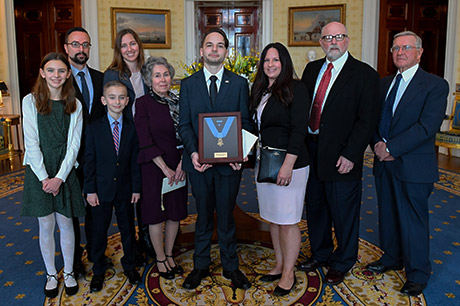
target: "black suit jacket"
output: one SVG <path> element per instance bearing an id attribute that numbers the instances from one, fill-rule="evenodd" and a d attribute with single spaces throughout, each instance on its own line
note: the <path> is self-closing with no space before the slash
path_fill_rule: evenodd
<path id="1" fill-rule="evenodd" d="M 444 79 L 426 72 L 420 66 L 405 91 L 397 107 L 390 127 L 387 145 L 391 155 L 395 158 L 395 166 L 396 174 L 400 180 L 415 183 L 432 183 L 438 180 L 438 166 L 435 148 L 435 136 L 438 131 L 444 117 L 449 89 L 448 84 Z M 380 97 L 382 108 L 393 79 L 394 75 L 382 79 Z M 374 175 L 378 176 L 382 174 L 384 162 L 380 162 L 374 157 Z M 373 144 L 381 140 L 377 130 L 373 140 Z"/>
<path id="2" fill-rule="evenodd" d="M 198 152 L 198 120 L 199 113 L 228 112 L 233 112 L 237 111 L 241 112 L 242 123 L 242 127 L 251 132 L 253 128 L 249 115 L 248 102 L 248 87 L 247 80 L 225 69 L 215 104 L 211 105 L 209 94 L 205 79 L 203 69 L 181 81 L 180 99 L 179 101 L 180 109 L 179 113 L 180 117 L 179 132 L 184 144 L 183 169 L 188 172 L 193 172 L 198 173 L 194 168 L 191 161 L 190 154 L 194 152 Z M 229 175 L 236 172 L 227 164 L 217 164 L 213 166 L 223 175 Z"/>
<path id="3" fill-rule="evenodd" d="M 105 108 L 101 101 L 101 98 L 103 94 L 103 73 L 97 70 L 87 67 L 91 76 L 94 93 L 92 104 L 91 113 L 89 111 L 84 101 L 83 96 L 74 77 L 74 86 L 76 93 L 76 97 L 81 101 L 83 109 L 83 120 L 84 124 L 83 131 L 85 127 L 85 124 L 103 116 L 106 113 Z"/>
<path id="4" fill-rule="evenodd" d="M 105 108 L 101 101 L 101 98 L 103 94 L 103 73 L 97 70 L 91 68 L 87 66 L 91 77 L 94 92 L 92 104 L 91 113 L 89 111 L 84 101 L 83 96 L 77 83 L 75 78 L 73 79 L 73 83 L 76 93 L 76 98 L 82 103 L 83 122 L 81 144 L 77 157 L 77 159 L 79 166 L 77 169 L 77 175 L 81 186 L 83 186 L 84 180 L 84 176 L 83 172 L 85 151 L 85 130 L 88 123 L 92 121 L 105 115 L 106 113 Z"/>
<path id="5" fill-rule="evenodd" d="M 262 113 L 260 127 L 261 140 L 263 145 L 276 148 L 287 149 L 287 152 L 297 156 L 294 169 L 305 167 L 309 164 L 309 156 L 305 141 L 305 137 L 307 132 L 309 111 L 311 103 L 311 98 L 305 85 L 301 81 L 293 80 L 293 89 L 294 99 L 289 107 L 284 106 L 280 100 L 275 95 L 271 95 Z"/>
<path id="6" fill-rule="evenodd" d="M 322 180 L 328 181 L 351 180 L 357 180 L 362 177 L 363 153 L 370 141 L 375 130 L 380 112 L 379 93 L 379 75 L 372 67 L 354 58 L 349 54 L 347 60 L 332 86 L 325 102 L 321 117 L 318 144 L 318 177 Z M 303 73 L 302 80 L 313 95 L 317 78 L 325 59 L 325 58 L 308 63 Z M 347 174 L 339 174 L 336 167 L 337 161 L 341 155 L 354 163 L 353 169 Z"/>
<path id="7" fill-rule="evenodd" d="M 141 189 L 141 178 L 139 165 L 137 164 L 138 150 L 138 140 L 134 124 L 134 122 L 124 117 L 120 139 L 119 152 L 117 156 L 116 152 L 111 129 L 107 116 L 104 116 L 88 124 L 86 131 L 86 149 L 84 169 L 85 176 L 84 189 L 85 194 L 96 192 L 101 202 L 110 202 L 114 200 L 125 201 L 130 201 L 133 193 L 140 193 Z"/>

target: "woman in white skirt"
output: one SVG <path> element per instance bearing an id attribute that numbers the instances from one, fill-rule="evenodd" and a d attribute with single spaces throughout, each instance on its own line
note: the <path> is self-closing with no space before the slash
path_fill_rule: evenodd
<path id="1" fill-rule="evenodd" d="M 257 191 L 261 218 L 270 222 L 270 231 L 276 259 L 276 266 L 267 274 L 259 279 L 264 282 L 279 281 L 273 293 L 276 297 L 289 294 L 296 284 L 296 280 L 294 268 L 300 250 L 301 236 L 299 228 L 297 224 L 301 219 L 303 209 L 305 193 L 309 172 L 309 157 L 305 142 L 308 123 L 308 116 L 311 100 L 307 88 L 296 77 L 291 57 L 285 46 L 280 43 L 271 43 L 265 47 L 261 55 L 258 71 L 252 89 L 250 105 L 256 124 L 257 123 L 261 145 L 286 150 L 286 156 L 277 176 L 276 183 L 257 183 Z"/>

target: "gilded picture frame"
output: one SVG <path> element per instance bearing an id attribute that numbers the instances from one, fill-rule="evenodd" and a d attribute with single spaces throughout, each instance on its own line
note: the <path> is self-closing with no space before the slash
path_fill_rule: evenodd
<path id="1" fill-rule="evenodd" d="M 321 30 L 323 26 L 330 22 L 336 21 L 345 24 L 346 3 L 337 5 L 310 6 L 304 7 L 289 7 L 288 46 L 321 46 L 319 41 L 321 34 Z"/>
<path id="2" fill-rule="evenodd" d="M 115 44 L 115 39 L 117 32 L 125 28 L 131 28 L 139 35 L 144 49 L 171 49 L 171 10 L 141 9 L 135 9 L 127 8 L 111 7 L 112 48 Z"/>

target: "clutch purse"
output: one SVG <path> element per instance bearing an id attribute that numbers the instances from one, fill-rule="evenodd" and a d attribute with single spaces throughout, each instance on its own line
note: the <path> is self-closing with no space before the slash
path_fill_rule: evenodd
<path id="1" fill-rule="evenodd" d="M 260 148 L 260 157 L 259 168 L 257 178 L 257 182 L 262 183 L 262 182 L 267 183 L 276 183 L 278 174 L 281 167 L 284 161 L 287 150 L 269 147 L 270 146 L 265 146 Z"/>

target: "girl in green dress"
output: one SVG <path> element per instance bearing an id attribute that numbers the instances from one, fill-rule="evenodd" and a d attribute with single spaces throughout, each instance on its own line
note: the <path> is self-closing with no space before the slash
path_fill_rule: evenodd
<path id="1" fill-rule="evenodd" d="M 70 65 L 67 59 L 63 54 L 55 53 L 49 53 L 43 59 L 40 66 L 40 71 L 32 92 L 23 99 L 23 122 L 25 149 L 24 162 L 25 167 L 24 197 L 21 215 L 38 217 L 39 227 L 39 243 L 47 274 L 44 291 L 46 296 L 52 298 L 58 295 L 58 275 L 55 265 L 55 246 L 54 235 L 55 223 L 59 225 L 61 248 L 64 261 L 64 285 L 67 295 L 72 295 L 78 293 L 78 284 L 73 272 L 74 240 L 74 232 L 72 224 L 72 217 L 79 217 L 85 214 L 81 191 L 75 171 L 77 164 L 76 159 L 80 144 L 82 128 L 82 108 L 80 102 L 75 98 L 75 94 Z"/>

